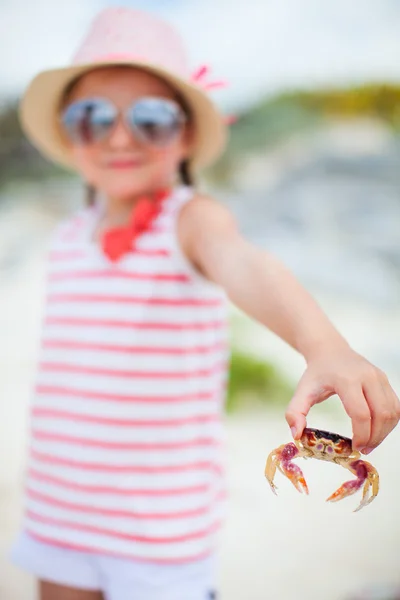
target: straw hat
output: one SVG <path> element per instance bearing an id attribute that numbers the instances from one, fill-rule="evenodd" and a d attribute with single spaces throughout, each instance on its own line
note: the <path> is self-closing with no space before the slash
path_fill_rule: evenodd
<path id="1" fill-rule="evenodd" d="M 38 74 L 29 85 L 22 99 L 20 109 L 21 122 L 26 135 L 42 153 L 53 161 L 70 168 L 74 167 L 58 118 L 61 100 L 68 85 L 80 76 L 94 68 L 115 65 L 127 65 L 142 68 L 162 78 L 181 94 L 190 108 L 195 123 L 195 144 L 191 162 L 194 168 L 202 167 L 215 161 L 222 152 L 226 142 L 226 125 L 224 119 L 200 82 L 201 76 L 196 79 L 191 76 L 185 48 L 179 35 L 170 25 L 156 17 L 147 13 L 127 8 L 110 8 L 103 11 L 96 17 L 75 56 L 71 65 L 63 68 L 48 70 Z"/>

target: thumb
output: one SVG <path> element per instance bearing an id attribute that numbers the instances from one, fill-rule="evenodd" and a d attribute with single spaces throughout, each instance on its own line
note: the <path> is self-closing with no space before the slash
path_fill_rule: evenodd
<path id="1" fill-rule="evenodd" d="M 290 428 L 294 439 L 300 439 L 300 438 L 307 423 L 306 418 L 311 407 L 314 403 L 311 396 L 309 386 L 304 380 L 301 380 L 292 399 L 289 404 L 285 413 L 285 417 Z"/>

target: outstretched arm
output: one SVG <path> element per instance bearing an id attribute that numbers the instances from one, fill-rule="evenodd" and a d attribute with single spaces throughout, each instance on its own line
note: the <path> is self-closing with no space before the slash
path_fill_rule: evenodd
<path id="1" fill-rule="evenodd" d="M 178 232 L 182 248 L 194 266 L 208 278 L 223 287 L 231 301 L 248 315 L 264 325 L 304 356 L 307 368 L 286 411 L 286 417 L 295 439 L 299 439 L 306 424 L 306 417 L 311 407 L 337 393 L 353 424 L 353 448 L 367 452 L 375 448 L 396 426 L 400 417 L 400 403 L 383 372 L 354 351 L 335 328 L 317 303 L 284 265 L 270 254 L 256 247 L 241 236 L 233 217 L 227 209 L 209 198 L 199 196 L 185 206 L 181 213 L 178 226 Z"/>

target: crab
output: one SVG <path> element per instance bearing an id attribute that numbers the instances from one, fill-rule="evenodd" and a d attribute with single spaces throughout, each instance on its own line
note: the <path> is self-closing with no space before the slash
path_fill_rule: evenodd
<path id="1" fill-rule="evenodd" d="M 353 451 L 351 439 L 337 434 L 317 429 L 305 428 L 299 441 L 284 444 L 272 451 L 268 457 L 265 469 L 265 475 L 273 492 L 276 494 L 277 487 L 274 483 L 274 478 L 277 468 L 288 478 L 299 492 L 308 494 L 308 488 L 301 469 L 291 461 L 297 457 L 312 458 L 333 462 L 346 468 L 356 475 L 355 479 L 346 482 L 327 499 L 328 502 L 335 502 L 355 493 L 364 485 L 361 503 L 353 512 L 357 512 L 374 500 L 379 490 L 379 476 L 376 470 L 369 462 L 362 460 L 359 451 Z"/>

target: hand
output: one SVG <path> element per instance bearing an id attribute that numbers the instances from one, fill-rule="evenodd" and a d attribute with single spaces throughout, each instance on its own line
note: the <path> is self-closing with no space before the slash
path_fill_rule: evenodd
<path id="1" fill-rule="evenodd" d="M 312 406 L 325 400 L 334 394 L 339 396 L 347 413 L 352 420 L 353 438 L 353 448 L 367 454 L 377 447 L 396 426 L 400 418 L 400 403 L 385 374 L 346 345 L 332 351 L 323 351 L 308 362 L 308 366 L 286 411 L 286 420 L 291 428 L 294 439 L 299 439 L 306 424 L 306 417 Z"/>

